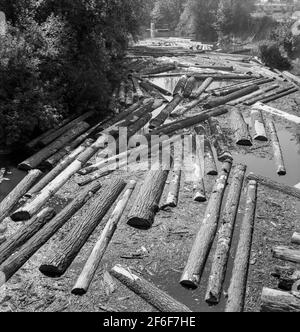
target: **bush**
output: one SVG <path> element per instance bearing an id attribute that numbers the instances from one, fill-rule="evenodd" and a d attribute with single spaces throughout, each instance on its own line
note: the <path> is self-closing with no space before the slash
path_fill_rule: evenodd
<path id="1" fill-rule="evenodd" d="M 259 55 L 261 59 L 265 64 L 266 65 L 272 68 L 276 68 L 280 70 L 287 70 L 291 68 L 291 63 L 290 61 L 278 43 L 267 41 L 263 42 L 259 45 Z"/>

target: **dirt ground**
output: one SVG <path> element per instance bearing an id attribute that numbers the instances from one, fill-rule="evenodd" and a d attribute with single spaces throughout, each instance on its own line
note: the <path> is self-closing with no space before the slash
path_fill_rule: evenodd
<path id="1" fill-rule="evenodd" d="M 202 222 L 207 204 L 193 202 L 192 187 L 183 176 L 179 204 L 177 208 L 159 212 L 150 231 L 136 230 L 126 225 L 126 218 L 138 189 L 147 172 L 142 171 L 118 171 L 103 180 L 103 184 L 109 184 L 114 177 L 120 176 L 127 180 L 135 179 L 139 184 L 122 219 L 94 281 L 87 295 L 81 297 L 71 296 L 71 290 L 96 240 L 110 215 L 110 211 L 81 251 L 71 267 L 63 277 L 56 279 L 45 278 L 39 271 L 39 267 L 69 231 L 82 217 L 89 207 L 89 203 L 46 244 L 0 291 L 0 311 L 67 312 L 96 312 L 107 311 L 138 312 L 143 311 L 150 312 L 154 309 L 106 273 L 117 263 L 129 267 L 189 307 L 196 312 L 217 312 L 225 310 L 226 292 L 229 285 L 235 252 L 239 236 L 239 227 L 242 220 L 245 195 L 243 195 L 240 207 L 222 300 L 219 306 L 209 308 L 204 300 L 211 263 L 210 257 L 199 289 L 195 291 L 184 290 L 178 283 L 196 234 Z M 260 312 L 260 295 L 263 287 L 277 288 L 278 281 L 270 275 L 277 265 L 286 266 L 283 262 L 272 258 L 271 248 L 278 245 L 289 245 L 293 232 L 300 231 L 300 205 L 299 201 L 286 195 L 259 186 L 257 210 L 246 301 L 246 312 Z M 267 165 L 272 165 L 272 148 L 267 144 L 256 143 L 252 148 L 238 147 L 234 144 L 229 115 L 218 117 L 225 132 L 236 163 L 243 161 L 247 164 L 249 172 L 261 167 L 262 175 L 267 173 L 271 177 L 285 183 L 285 178 L 277 178 L 275 165 L 269 169 L 262 169 Z M 51 202 L 51 206 L 60 208 L 72 199 L 80 189 L 73 178 L 60 191 Z M 292 114 L 299 115 L 300 92 L 270 104 L 270 105 Z M 294 139 L 290 144 L 296 146 L 300 155 L 299 130 L 294 125 L 276 117 L 276 124 L 282 133 L 289 133 Z M 291 159 L 288 163 L 288 171 L 299 176 L 287 179 L 290 185 L 300 183 L 300 171 L 294 171 L 300 167 Z M 218 58 L 208 59 L 203 55 L 195 60 L 204 64 L 214 64 L 223 63 Z M 205 179 L 208 198 L 216 177 L 209 177 Z M 21 227 L 8 220 L 10 234 Z M 246 119 L 250 109 L 244 108 Z M 285 155 L 290 159 L 290 152 Z"/>

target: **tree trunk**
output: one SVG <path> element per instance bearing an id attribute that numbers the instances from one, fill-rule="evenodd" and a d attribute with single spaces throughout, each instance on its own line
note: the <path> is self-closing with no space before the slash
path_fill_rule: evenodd
<path id="1" fill-rule="evenodd" d="M 274 154 L 275 159 L 277 167 L 277 171 L 278 175 L 283 176 L 287 174 L 285 163 L 283 157 L 282 151 L 278 137 L 276 128 L 274 123 L 272 120 L 268 119 L 267 121 L 267 125 L 269 129 L 270 136 L 270 140 L 272 143 Z"/>
<path id="2" fill-rule="evenodd" d="M 210 275 L 206 296 L 206 302 L 210 304 L 217 304 L 220 302 L 223 285 L 225 278 L 230 251 L 234 229 L 236 221 L 244 179 L 246 171 L 246 166 L 242 165 L 237 165 L 235 168 L 226 203 L 221 219 L 221 227 L 218 234 L 217 246 Z"/>
<path id="3" fill-rule="evenodd" d="M 173 96 L 175 97 L 177 95 L 182 95 L 185 87 L 187 83 L 188 79 L 187 75 L 182 75 L 184 76 L 180 77 L 179 81 L 177 83 L 173 92 Z"/>
<path id="4" fill-rule="evenodd" d="M 208 98 L 208 95 L 200 97 L 198 99 L 194 100 L 191 102 L 179 108 L 174 112 L 170 114 L 170 117 L 177 117 L 182 116 L 188 112 L 188 111 L 192 110 Z"/>
<path id="5" fill-rule="evenodd" d="M 192 92 L 194 89 L 196 82 L 196 80 L 193 76 L 188 79 L 183 92 L 183 97 L 185 98 L 189 98 L 191 96 Z"/>
<path id="6" fill-rule="evenodd" d="M 141 86 L 147 90 L 145 91 L 150 91 L 150 92 L 154 90 L 154 91 L 158 91 L 163 96 L 172 96 L 172 93 L 169 91 L 155 84 L 148 80 L 143 79 L 141 83 Z"/>
<path id="7" fill-rule="evenodd" d="M 140 99 L 144 98 L 144 94 L 140 86 L 138 79 L 137 79 L 134 77 L 132 77 L 132 80 L 136 94 L 138 97 L 138 99 Z"/>
<path id="8" fill-rule="evenodd" d="M 240 233 L 240 238 L 234 264 L 232 276 L 228 293 L 228 299 L 225 312 L 243 312 L 244 308 L 248 277 L 249 263 L 251 254 L 252 242 L 255 219 L 257 199 L 257 182 L 251 180 L 248 185 L 247 198 L 244 217 L 243 220 Z"/>
<path id="9" fill-rule="evenodd" d="M 268 103 L 272 101 L 274 101 L 289 95 L 298 91 L 298 88 L 293 88 L 289 87 L 291 88 L 287 88 L 280 90 L 279 90 L 273 93 L 266 94 L 266 95 L 255 98 L 246 102 L 245 101 L 245 105 L 249 106 L 253 105 L 258 102 L 264 103 Z"/>
<path id="10" fill-rule="evenodd" d="M 273 257 L 281 260 L 286 261 L 293 263 L 300 264 L 300 250 L 294 250 L 287 247 L 282 246 L 278 246 L 278 247 L 273 248 Z"/>
<path id="11" fill-rule="evenodd" d="M 233 159 L 232 155 L 230 152 L 226 142 L 226 138 L 221 127 L 219 123 L 216 119 L 212 118 L 209 118 L 208 120 L 212 136 L 212 138 L 213 144 L 217 152 L 218 160 L 222 162 L 228 159 L 234 160 Z"/>
<path id="12" fill-rule="evenodd" d="M 109 185 L 106 186 L 97 197 L 94 198 L 89 209 L 85 214 L 82 219 L 62 241 L 60 247 L 45 263 L 41 265 L 40 270 L 46 276 L 54 278 L 61 277 L 65 273 L 89 238 L 95 230 L 123 190 L 126 185 L 124 181 L 118 178 Z"/>
<path id="13" fill-rule="evenodd" d="M 191 95 L 191 98 L 198 99 L 208 88 L 212 83 L 214 78 L 210 77 L 206 79 L 198 89 L 193 91 Z"/>
<path id="14" fill-rule="evenodd" d="M 283 313 L 290 312 L 300 312 L 300 299 L 299 292 L 290 293 L 288 292 L 283 292 L 278 290 L 274 290 L 266 288 L 264 288 L 262 293 L 262 297 L 261 299 L 262 303 L 261 310 L 263 312 L 279 312 Z"/>
<path id="15" fill-rule="evenodd" d="M 97 270 L 106 251 L 111 241 L 118 226 L 120 220 L 127 206 L 133 191 L 135 189 L 136 183 L 135 181 L 131 181 L 128 186 L 122 198 L 118 203 L 105 227 L 85 265 L 82 272 L 79 277 L 72 291 L 73 295 L 82 295 L 86 294 L 93 279 Z"/>
<path id="16" fill-rule="evenodd" d="M 3 264 L 5 260 L 9 258 L 12 255 L 24 244 L 44 227 L 56 214 L 54 210 L 49 208 L 46 208 L 38 214 L 26 225 L 11 236 L 0 248 L 0 264 Z"/>
<path id="17" fill-rule="evenodd" d="M 180 282 L 182 286 L 193 289 L 197 289 L 201 279 L 205 266 L 208 257 L 217 232 L 223 198 L 227 183 L 228 178 L 232 167 L 232 162 L 228 161 L 223 166 L 223 170 L 215 185 L 208 204 L 203 222 L 197 235 Z"/>
<path id="18" fill-rule="evenodd" d="M 244 146 L 252 146 L 252 139 L 249 132 L 249 129 L 248 125 L 245 121 L 243 116 L 241 112 L 238 108 L 233 108 L 231 112 L 231 122 L 233 129 L 235 137 L 235 142 L 237 145 Z"/>
<path id="19" fill-rule="evenodd" d="M 0 204 L 0 223 L 6 218 L 14 207 L 19 201 L 36 182 L 41 177 L 43 173 L 39 170 L 33 170 L 28 173 L 28 174 L 4 199 L 3 200 Z"/>
<path id="20" fill-rule="evenodd" d="M 266 132 L 265 125 L 262 113 L 261 111 L 256 109 L 252 109 L 251 114 L 251 119 L 254 137 L 254 139 L 258 141 L 267 142 L 268 140 L 267 134 Z"/>
<path id="21" fill-rule="evenodd" d="M 200 74 L 194 73 L 194 77 L 198 80 L 204 80 L 209 77 L 211 77 L 215 80 L 221 81 L 222 80 L 242 80 L 258 78 L 257 76 L 253 76 L 240 74 L 212 74 L 210 73 L 206 74 L 198 73 Z"/>
<path id="22" fill-rule="evenodd" d="M 123 284 L 136 294 L 146 301 L 148 303 L 161 312 L 191 312 L 191 310 L 184 305 L 180 303 L 144 279 L 138 276 L 133 274 L 130 270 L 121 266 L 117 265 L 112 269 L 110 273 Z"/>
<path id="23" fill-rule="evenodd" d="M 300 245 L 300 233 L 294 233 L 292 239 L 292 243 L 295 244 Z"/>
<path id="24" fill-rule="evenodd" d="M 88 124 L 84 122 L 81 122 L 75 127 L 60 137 L 55 141 L 48 146 L 43 149 L 36 154 L 31 157 L 20 164 L 18 165 L 19 169 L 28 170 L 29 170 L 33 169 L 37 167 L 44 161 L 52 155 L 59 151 L 62 147 L 80 135 L 84 132 L 89 128 Z"/>
<path id="25" fill-rule="evenodd" d="M 141 74 L 146 75 L 153 75 L 168 72 L 175 70 L 176 68 L 175 64 L 164 64 L 166 65 L 161 65 L 157 67 L 152 69 L 148 69 L 141 72 Z"/>

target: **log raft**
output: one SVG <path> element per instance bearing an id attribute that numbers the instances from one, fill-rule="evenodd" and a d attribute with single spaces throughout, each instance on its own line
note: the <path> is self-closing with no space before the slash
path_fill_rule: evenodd
<path id="1" fill-rule="evenodd" d="M 284 292 L 279 290 L 275 290 L 267 288 L 264 288 L 262 292 L 261 301 L 262 303 L 261 308 L 261 312 L 276 312 L 280 313 L 293 312 L 300 312 L 300 299 L 299 292 Z"/>
<path id="2" fill-rule="evenodd" d="M 238 108 L 234 108 L 231 112 L 231 123 L 234 131 L 235 139 L 236 144 L 242 146 L 251 146 L 253 145 L 251 136 L 250 136 L 248 124 L 246 123 L 244 118 L 241 112 Z"/>

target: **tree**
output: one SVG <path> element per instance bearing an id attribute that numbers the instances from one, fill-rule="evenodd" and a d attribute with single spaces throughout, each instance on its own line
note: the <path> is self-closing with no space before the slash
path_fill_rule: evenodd
<path id="1" fill-rule="evenodd" d="M 177 26 L 179 22 L 180 17 L 183 10 L 183 7 L 186 1 L 187 0 L 156 0 L 155 5 L 151 15 L 154 21 L 159 25 L 168 24 L 171 29 L 175 29 Z"/>

